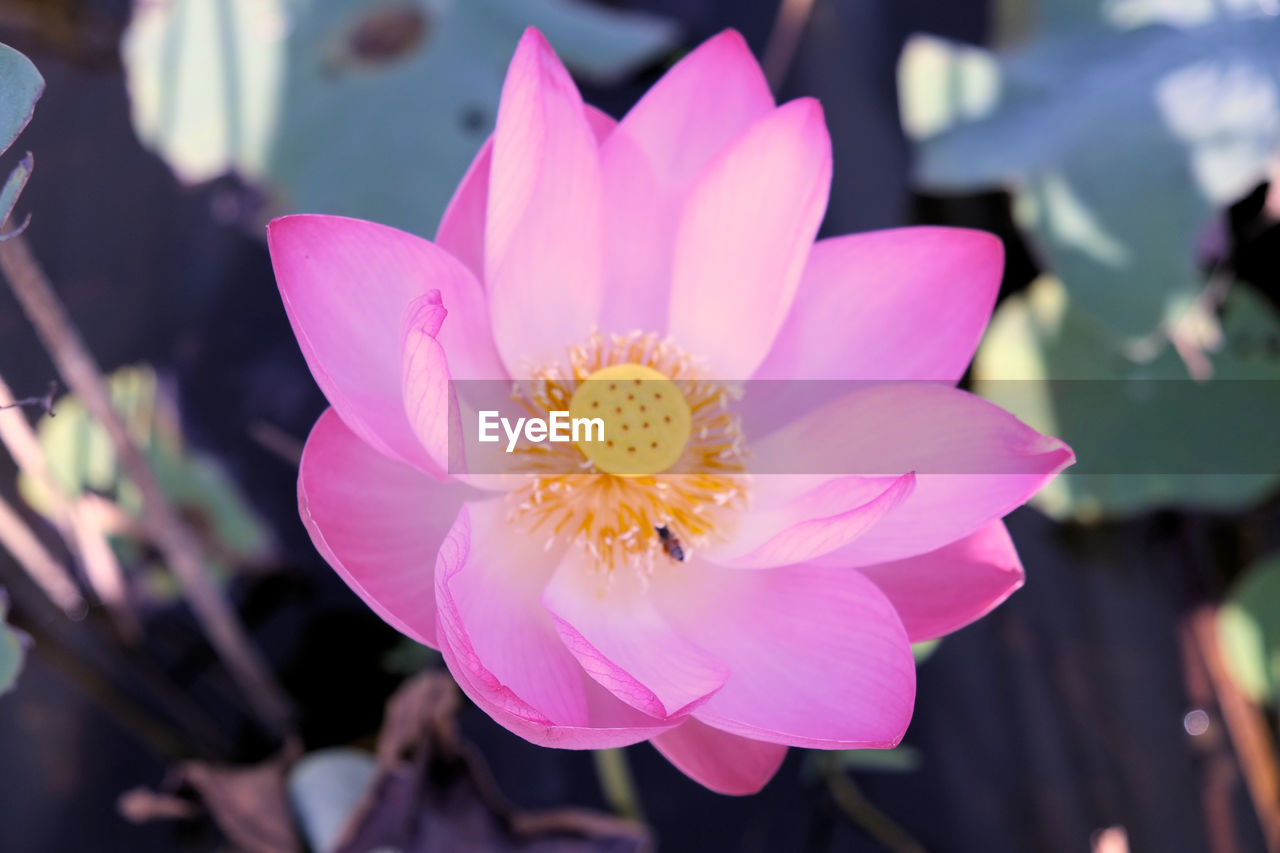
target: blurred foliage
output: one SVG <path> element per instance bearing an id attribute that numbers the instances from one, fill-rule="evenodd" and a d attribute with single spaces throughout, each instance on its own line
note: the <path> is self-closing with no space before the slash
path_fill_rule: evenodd
<path id="1" fill-rule="evenodd" d="M 1171 346 L 1145 362 L 1131 361 L 1107 346 L 1105 333 L 1068 303 L 1065 289 L 1055 277 L 1043 276 L 1025 292 L 1003 301 L 992 321 L 973 365 L 974 390 L 1038 429 L 1068 441 L 1090 473 L 1066 472 L 1037 495 L 1033 502 L 1056 518 L 1087 521 L 1102 516 L 1133 514 L 1156 504 L 1225 511 L 1250 507 L 1278 484 L 1277 474 L 1119 473 L 1145 470 L 1139 460 L 1176 458 L 1181 453 L 1216 459 L 1265 458 L 1275 453 L 1274 424 L 1264 411 L 1236 413 L 1175 405 L 1190 398 L 1189 393 L 1151 394 L 1153 384 L 1128 380 L 1178 380 L 1187 384 L 1185 365 Z M 1218 380 L 1280 380 L 1280 317 L 1248 287 L 1233 287 L 1226 299 L 1222 324 L 1211 363 Z M 1244 392 L 1271 387 L 1258 385 L 1240 392 L 1240 400 L 1253 399 Z M 1103 399 L 1116 401 L 1116 405 L 1100 405 Z M 1231 447 L 1213 447 L 1226 439 Z"/>
<path id="2" fill-rule="evenodd" d="M 804 759 L 799 768 L 800 779 L 811 784 L 832 772 L 911 774 L 921 769 L 924 761 L 921 752 L 914 747 L 906 744 L 887 749 L 805 750 Z"/>
<path id="3" fill-rule="evenodd" d="M 4 222 L 12 213 L 17 203 L 18 199 L 25 187 L 33 169 L 33 158 L 29 152 L 13 170 L 0 189 L 0 223 Z M 29 217 L 19 225 L 0 232 L 0 243 L 24 231 L 29 221 Z"/>
<path id="4" fill-rule="evenodd" d="M 162 390 L 155 373 L 147 366 L 121 368 L 107 378 L 113 401 L 133 441 L 143 450 L 168 497 L 208 544 L 214 565 L 209 568 L 224 575 L 236 566 L 265 560 L 274 549 L 271 534 L 231 479 L 212 457 L 186 448 L 174 402 Z M 37 434 L 55 483 L 74 499 L 87 494 L 103 495 L 120 508 L 128 519 L 137 519 L 142 510 L 141 494 L 120 468 L 111 440 L 103 427 L 92 418 L 78 398 L 70 394 L 55 402 L 53 415 L 44 415 L 37 424 Z M 53 514 L 53 504 L 40 483 L 24 474 L 19 477 L 19 492 L 29 505 L 48 517 Z M 126 561 L 136 562 L 145 550 L 128 525 L 110 531 L 114 545 Z M 151 594 L 164 600 L 177 594 L 176 582 L 166 571 L 148 575 Z"/>
<path id="5" fill-rule="evenodd" d="M 0 43 L 0 79 L 5 83 L 0 90 L 0 152 L 7 150 L 30 121 L 36 103 L 44 90 L 44 80 L 29 59 L 16 50 Z"/>
<path id="6" fill-rule="evenodd" d="M 1280 697 L 1280 555 L 1274 555 L 1249 569 L 1232 586 L 1218 614 L 1219 638 L 1225 661 L 1238 687 L 1257 703 L 1275 704 Z"/>
<path id="7" fill-rule="evenodd" d="M 922 763 L 921 752 L 910 746 L 901 744 L 891 749 L 858 749 L 833 751 L 832 756 L 840 767 L 847 770 L 860 771 L 902 773 L 911 773 L 919 769 Z"/>
<path id="8" fill-rule="evenodd" d="M 246 766 L 215 765 L 201 761 L 185 761 L 168 774 L 161 792 L 135 789 L 120 799 L 120 810 L 133 822 L 196 817 L 199 803 L 236 849 L 265 853 L 289 853 L 306 849 L 319 853 L 395 850 L 410 853 L 458 849 L 531 853 L 638 853 L 654 850 L 650 833 L 640 825 L 582 808 L 527 813 L 512 809 L 473 747 L 459 736 L 457 717 L 462 697 L 448 673 L 429 671 L 405 682 L 389 700 L 374 753 L 347 747 L 326 748 L 299 756 L 296 744 L 261 764 Z"/>
<path id="9" fill-rule="evenodd" d="M 228 765 L 199 760 L 182 761 L 167 773 L 161 792 L 138 787 L 121 795 L 117 807 L 122 816 L 134 823 L 144 823 L 155 820 L 192 819 L 206 814 L 231 844 L 224 849 L 253 853 L 304 853 L 289 806 L 285 782 L 288 769 L 297 759 L 300 748 L 296 743 L 287 743 L 280 753 L 254 765 Z"/>
<path id="10" fill-rule="evenodd" d="M 0 697 L 11 689 L 15 684 L 22 665 L 28 640 L 25 635 L 10 627 L 5 620 L 8 610 L 8 600 L 3 589 L 0 589 Z"/>
<path id="11" fill-rule="evenodd" d="M 607 84 L 675 47 L 675 27 L 662 18 L 612 10 L 580 0 L 211 0 L 175 0 L 138 6 L 122 47 L 136 130 L 188 182 L 204 181 L 230 170 L 264 186 L 272 200 L 272 214 L 299 212 L 339 214 L 367 218 L 425 235 L 432 232 L 460 178 L 492 128 L 506 65 L 524 27 L 537 25 L 573 71 L 595 82 Z"/>
<path id="12" fill-rule="evenodd" d="M 32 118 L 35 105 L 43 93 L 44 80 L 29 59 L 13 48 L 0 43 L 0 153 L 7 151 Z M 22 665 L 28 640 L 25 635 L 8 626 L 5 620 L 8 610 L 8 600 L 4 590 L 0 588 L 0 696 L 14 686 Z M 31 172 L 32 162 L 29 153 L 12 172 L 0 190 L 0 227 L 8 219 Z M 25 224 L 0 234 L 0 242 L 21 232 Z"/>
<path id="13" fill-rule="evenodd" d="M 941 638 L 935 638 L 935 639 L 918 642 L 912 645 L 912 649 L 916 664 L 920 665 L 932 656 L 941 642 Z"/>
<path id="14" fill-rule="evenodd" d="M 930 191 L 968 191 L 1008 184 L 1015 194 L 1015 212 L 1069 292 L 1074 309 L 1094 320 L 1107 343 L 1149 337 L 1179 320 L 1205 285 L 1193 251 L 1215 210 L 1239 198 L 1261 181 L 1280 147 L 1280 20 L 1271 4 L 1253 0 L 1225 4 L 1185 0 L 1042 0 L 1020 11 L 1020 38 L 994 52 L 952 46 L 935 39 L 915 39 L 905 52 L 899 73 L 904 125 L 919 142 L 917 184 Z"/>
<path id="15" fill-rule="evenodd" d="M 35 67 L 23 54 L 6 45 L 0 44 L 0 81 L 4 82 L 0 90 L 0 153 L 6 152 L 31 119 L 36 103 L 43 93 L 44 80 Z M 32 158 L 28 153 L 5 181 L 0 191 L 0 226 L 9 218 L 32 171 Z M 0 234 L 0 241 L 7 239 L 25 229 L 25 223 Z"/>
<path id="16" fill-rule="evenodd" d="M 380 665 L 384 671 L 395 675 L 412 676 L 430 668 L 443 666 L 443 659 L 440 652 L 406 637 L 402 637 L 381 656 Z"/>

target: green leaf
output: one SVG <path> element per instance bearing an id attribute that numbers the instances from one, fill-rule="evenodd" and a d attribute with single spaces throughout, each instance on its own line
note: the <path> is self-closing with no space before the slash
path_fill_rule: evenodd
<path id="1" fill-rule="evenodd" d="M 1076 451 L 1080 468 L 1091 473 L 1066 472 L 1055 480 L 1033 500 L 1043 510 L 1056 518 L 1089 521 L 1100 517 L 1128 516 L 1158 506 L 1228 511 L 1246 508 L 1274 489 L 1280 481 L 1275 473 L 1160 473 L 1143 460 L 1177 459 L 1188 455 L 1233 461 L 1220 469 L 1277 471 L 1274 466 L 1261 463 L 1255 469 L 1239 460 L 1274 460 L 1276 445 L 1272 425 L 1280 418 L 1280 396 L 1265 391 L 1280 377 L 1280 360 L 1270 348 L 1280 338 L 1280 320 L 1270 306 L 1247 287 L 1234 286 L 1225 302 L 1221 339 L 1212 358 L 1213 381 L 1219 389 L 1239 388 L 1240 400 L 1260 396 L 1255 410 L 1235 415 L 1213 408 L 1186 405 L 1198 388 L 1185 378 L 1186 368 L 1170 346 L 1144 362 L 1133 359 L 1087 317 L 1074 310 L 1061 283 L 1047 276 L 1037 280 L 1026 293 L 1004 300 L 990 324 L 974 363 L 974 390 L 1039 430 L 1064 439 Z M 1237 391 L 1228 390 L 1217 397 L 1229 399 Z M 1262 388 L 1262 395 L 1245 396 Z"/>
<path id="2" fill-rule="evenodd" d="M 278 120 L 285 75 L 285 47 L 291 25 L 291 9 L 300 5 L 283 0 L 176 0 L 172 2 L 138 5 L 122 38 L 121 51 L 130 98 L 132 121 L 141 140 L 160 154 L 184 181 L 201 182 L 232 171 L 251 178 L 262 176 L 265 166 L 265 154 Z"/>
<path id="3" fill-rule="evenodd" d="M 1280 18 L 1244 7 L 1231 16 L 1209 13 L 1164 25 L 1169 16 L 1150 3 L 1043 3 L 1040 30 L 1017 48 L 988 54 L 933 41 L 917 42 L 905 52 L 900 77 L 907 127 L 919 136 L 918 184 L 924 189 L 944 192 L 1007 185 L 1015 192 L 1017 215 L 1070 293 L 1073 305 L 1112 337 L 1139 338 L 1160 330 L 1184 313 L 1205 282 L 1192 254 L 1197 235 L 1208 225 L 1214 209 L 1235 201 L 1263 179 L 1280 141 Z"/>
<path id="4" fill-rule="evenodd" d="M 4 590 L 0 588 L 0 697 L 12 690 L 20 672 L 29 640 L 26 635 L 10 627 L 5 620 L 8 609 L 8 601 Z"/>
<path id="5" fill-rule="evenodd" d="M 572 70 L 600 83 L 617 79 L 674 47 L 677 32 L 667 20 L 574 0 L 424 0 L 175 0 L 138 7 L 122 47 L 137 133 L 187 181 L 204 181 L 231 170 L 265 185 L 274 200 L 273 213 L 300 212 L 340 214 L 371 219 L 422 234 L 433 231 L 453 191 L 493 125 L 506 65 L 524 28 L 538 25 Z"/>
<path id="6" fill-rule="evenodd" d="M 539 28 L 575 72 L 599 85 L 612 84 L 640 65 L 674 48 L 678 34 L 675 24 L 667 19 L 640 13 L 621 14 L 604 6 L 582 0 L 541 0 L 513 6 L 508 2 L 488 1 L 495 15 L 502 6 L 518 13 L 521 26 L 530 25 Z M 513 44 L 507 47 L 508 54 L 513 48 Z"/>
<path id="7" fill-rule="evenodd" d="M 1273 556 L 1252 567 L 1234 583 L 1218 613 L 1219 640 L 1226 664 L 1237 686 L 1255 701 L 1261 703 L 1275 703 L 1280 697 L 1280 555 Z"/>
<path id="8" fill-rule="evenodd" d="M 267 557 L 273 548 L 272 536 L 233 481 L 212 457 L 188 449 L 183 438 L 177 411 L 150 367 L 124 367 L 107 377 L 112 399 L 132 440 L 143 450 L 166 494 L 219 555 L 213 569 L 225 572 L 231 568 L 221 561 L 252 563 Z M 107 433 L 90 415 L 77 397 L 68 394 L 54 404 L 55 417 L 44 416 L 37 422 L 37 435 L 49 464 L 50 473 L 65 493 L 75 496 L 91 492 L 111 497 L 127 512 L 136 516 L 141 512 L 141 500 L 133 483 L 124 477 Z M 50 501 L 39 483 L 23 474 L 19 479 L 19 492 L 31 507 L 46 515 L 52 512 Z"/>
<path id="9" fill-rule="evenodd" d="M 6 45 L 0 44 L 0 153 L 6 152 L 32 118 L 34 108 L 44 89 L 44 80 L 35 67 L 23 54 Z M 32 156 L 29 152 L 9 175 L 0 191 L 0 225 L 4 224 L 12 212 L 32 170 Z M 25 221 L 0 235 L 0 243 L 22 233 L 29 222 L 29 218 Z"/>
<path id="10" fill-rule="evenodd" d="M 0 153 L 6 152 L 31 119 L 35 105 L 43 92 L 44 80 L 35 67 L 24 55 L 9 46 L 0 44 L 0 100 Z"/>

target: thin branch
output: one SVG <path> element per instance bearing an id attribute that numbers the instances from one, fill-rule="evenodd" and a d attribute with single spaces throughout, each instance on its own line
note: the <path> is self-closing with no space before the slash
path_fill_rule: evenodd
<path id="1" fill-rule="evenodd" d="M 104 377 L 30 249 L 24 235 L 0 244 L 0 267 L 24 311 L 32 323 L 67 385 L 77 394 L 90 414 L 103 425 L 111 440 L 124 472 L 139 490 L 143 501 L 141 525 L 180 583 L 188 603 L 209 640 L 262 723 L 275 735 L 283 736 L 292 728 L 292 710 L 289 700 L 274 679 L 257 649 L 252 645 L 230 606 L 206 572 L 206 562 L 199 542 L 168 501 L 149 462 L 131 440 L 112 402 Z"/>
<path id="2" fill-rule="evenodd" d="M 891 818 L 869 801 L 839 762 L 835 754 L 820 754 L 818 756 L 828 791 L 834 803 L 851 822 L 886 847 L 896 853 L 926 853 L 924 846 Z"/>
<path id="3" fill-rule="evenodd" d="M 122 637 L 130 643 L 141 635 L 139 620 L 129 605 L 123 571 L 101 525 L 92 518 L 92 507 L 82 501 L 73 501 L 54 476 L 35 431 L 24 417 L 0 417 L 0 438 L 21 471 L 31 478 L 45 494 L 54 526 L 80 566 L 98 598 L 105 606 Z M 5 381 L 0 376 L 0 409 L 19 405 Z M 52 417 L 52 398 L 59 386 L 51 382 L 50 393 L 39 401 Z"/>
<path id="4" fill-rule="evenodd" d="M 14 508 L 0 495 L 0 543 L 52 601 L 69 616 L 76 619 L 83 618 L 87 609 L 87 605 L 68 571 L 47 549 Z"/>
<path id="5" fill-rule="evenodd" d="M 188 756 L 186 739 L 167 723 L 131 699 L 111 680 L 81 660 L 80 656 L 65 648 L 60 641 L 42 631 L 40 627 L 24 624 L 22 628 L 33 636 L 36 653 L 46 663 L 89 697 L 124 729 L 150 748 L 154 753 L 172 762 Z"/>
<path id="6" fill-rule="evenodd" d="M 18 400 L 13 399 L 7 388 L 4 388 L 6 400 L 0 400 L 0 410 L 37 406 L 41 408 L 44 413 L 50 417 L 54 416 L 53 402 L 58 390 L 57 382 L 52 382 L 46 395 L 39 397 L 30 397 Z"/>
<path id="7" fill-rule="evenodd" d="M 299 467 L 302 455 L 303 443 L 293 436 L 273 424 L 263 420 L 256 420 L 249 425 L 248 430 L 250 438 L 263 448 L 272 453 L 288 464 L 295 468 Z"/>
<path id="8" fill-rule="evenodd" d="M 52 475 L 34 430 L 24 417 L 1 417 L 0 422 L 0 439 L 20 469 L 35 481 L 42 489 L 46 491 L 59 510 L 67 510 L 69 502 Z M 15 400 L 11 390 L 0 376 L 0 410 L 31 404 L 32 399 Z M 46 411 L 52 412 L 52 399 L 41 398 L 38 402 L 46 407 Z"/>
<path id="9" fill-rule="evenodd" d="M 83 663 L 75 654 L 37 633 L 31 635 L 36 641 L 36 653 L 62 676 L 83 691 L 123 729 L 137 738 L 154 752 L 170 761 L 177 761 L 187 756 L 187 748 L 178 732 L 166 722 L 127 697 L 111 681 Z"/>
<path id="10" fill-rule="evenodd" d="M 0 582 L 14 598 L 13 622 L 34 639 L 33 654 L 62 669 L 64 674 L 92 696 L 97 694 L 96 684 L 107 683 L 115 694 L 128 697 L 127 684 L 132 681 L 147 692 L 149 701 L 138 705 L 162 709 L 170 723 L 183 733 L 177 740 L 183 745 L 178 757 L 188 757 L 192 754 L 225 760 L 231 756 L 231 745 L 223 731 L 208 714 L 206 707 L 139 648 L 115 643 L 109 629 L 115 626 L 106 621 L 101 611 L 89 610 L 83 620 L 73 624 L 62 617 L 61 611 L 31 584 L 23 583 L 21 577 L 8 576 L 11 562 L 0 560 Z M 69 669 L 61 664 L 68 656 L 76 666 Z M 82 672 L 91 672 L 90 682 L 80 678 Z"/>
<path id="11" fill-rule="evenodd" d="M 762 58 L 761 65 L 770 87 L 776 94 L 785 80 L 812 12 L 814 0 L 781 0 L 777 16 Z"/>

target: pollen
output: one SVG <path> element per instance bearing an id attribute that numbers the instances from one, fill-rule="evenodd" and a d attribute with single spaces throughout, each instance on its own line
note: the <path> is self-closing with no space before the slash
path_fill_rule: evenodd
<path id="1" fill-rule="evenodd" d="M 597 569 L 605 573 L 626 566 L 648 574 L 668 558 L 656 531 L 665 529 L 680 542 L 686 558 L 700 548 L 727 538 L 749 499 L 744 447 L 739 420 L 731 408 L 736 393 L 731 387 L 704 379 L 698 363 L 670 341 L 638 331 L 627 335 L 592 334 L 586 343 L 568 349 L 566 363 L 539 369 L 535 379 L 518 383 L 512 394 L 534 416 L 567 409 L 572 417 L 602 418 L 605 440 L 517 447 L 525 482 L 510 494 L 509 521 L 519 531 L 542 538 L 546 548 L 571 547 L 584 549 Z"/>

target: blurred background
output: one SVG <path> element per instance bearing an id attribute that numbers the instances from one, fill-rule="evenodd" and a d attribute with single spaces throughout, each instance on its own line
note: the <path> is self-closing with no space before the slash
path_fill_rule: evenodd
<path id="1" fill-rule="evenodd" d="M 71 319 L 49 352 L 8 288 L 0 288 L 0 399 L 36 398 L 21 411 L 0 411 L 0 680 L 0 849 L 17 851 L 302 850 L 374 849 L 386 825 L 401 828 L 400 850 L 451 850 L 437 839 L 470 835 L 499 850 L 825 851 L 1279 851 L 1280 514 L 1275 473 L 1138 474 L 1134 461 L 1170 439 L 1196 457 L 1227 441 L 1263 456 L 1280 442 L 1274 421 L 1238 436 L 1221 411 L 1135 396 L 1121 411 L 1091 407 L 1071 383 L 1037 383 L 1007 405 L 1038 428 L 1066 439 L 1089 464 L 1007 519 L 1028 573 L 1027 586 L 982 621 L 919 651 L 919 703 L 903 746 L 889 752 L 791 753 L 775 779 L 755 798 L 723 798 L 686 779 L 646 744 L 604 756 L 532 747 L 447 691 L 436 654 L 401 637 L 351 594 L 311 546 L 298 519 L 294 484 L 300 444 L 325 404 L 299 353 L 277 295 L 261 226 L 275 214 L 312 211 L 370 218 L 429 237 L 468 162 L 492 128 L 504 67 L 524 26 L 538 25 L 572 70 L 588 101 L 619 117 L 687 49 L 728 26 L 743 32 L 781 100 L 812 94 L 824 103 L 836 155 L 826 235 L 929 222 L 989 229 L 1004 239 L 1009 261 L 997 311 L 966 385 L 996 398 L 1005 379 L 1275 383 L 1280 373 L 1280 5 L 1270 0 L 424 0 L 0 0 L 0 41 L 27 55 L 46 83 L 31 120 L 0 166 L 32 173 L 7 228 L 29 227 L 3 247 L 5 277 L 48 278 Z M 0 61 L 0 126 L 29 109 L 38 88 L 20 57 Z M 51 381 L 76 385 L 72 325 L 107 379 L 41 413 Z M 610 818 L 622 759 L 629 765 L 646 830 Z M 98 413 L 107 392 L 138 458 L 121 457 Z M 219 628 L 219 616 L 233 615 L 249 638 Z M 1119 419 L 1142 441 L 1113 440 Z M 147 461 L 154 482 L 133 475 Z"/>

